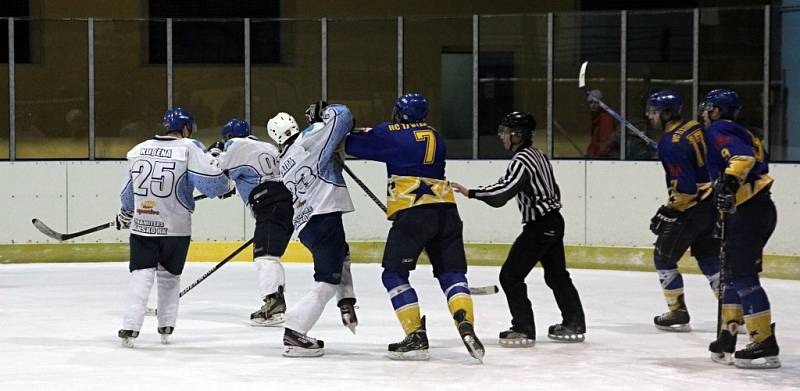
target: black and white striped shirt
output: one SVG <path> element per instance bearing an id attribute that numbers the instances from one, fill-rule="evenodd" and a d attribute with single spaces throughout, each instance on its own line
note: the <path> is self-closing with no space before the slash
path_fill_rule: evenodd
<path id="1" fill-rule="evenodd" d="M 539 150 L 530 146 L 519 148 L 513 157 L 504 176 L 497 183 L 469 190 L 469 197 L 481 200 L 494 207 L 501 207 L 510 199 L 515 196 L 522 215 L 522 223 L 534 221 L 551 211 L 561 209 L 560 191 L 554 177 L 552 167 L 545 155 Z"/>

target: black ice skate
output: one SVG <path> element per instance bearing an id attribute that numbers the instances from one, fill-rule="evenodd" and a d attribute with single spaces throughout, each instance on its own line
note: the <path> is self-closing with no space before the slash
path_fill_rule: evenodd
<path id="1" fill-rule="evenodd" d="M 128 330 L 122 329 L 118 331 L 118 336 L 121 340 L 121 344 L 123 347 L 132 348 L 134 347 L 134 340 L 138 337 L 139 333 L 138 331 Z"/>
<path id="2" fill-rule="evenodd" d="M 679 332 L 688 332 L 692 330 L 689 324 L 690 318 L 685 304 L 683 295 L 679 295 L 677 299 L 680 307 L 676 310 L 672 310 L 654 317 L 654 323 L 657 328 L 664 331 Z"/>
<path id="3" fill-rule="evenodd" d="M 339 301 L 337 305 L 340 309 L 341 314 L 341 318 L 344 325 L 354 334 L 356 333 L 356 327 L 358 323 L 355 310 L 357 307 L 355 306 L 356 300 L 355 298 L 344 298 Z"/>
<path id="4" fill-rule="evenodd" d="M 521 327 L 513 326 L 508 330 L 501 332 L 499 336 L 499 346 L 511 348 L 528 347 L 535 345 L 535 330 L 533 326 Z"/>
<path id="5" fill-rule="evenodd" d="M 161 343 L 166 345 L 170 343 L 169 340 L 170 335 L 174 332 L 174 327 L 170 326 L 165 326 L 163 327 L 158 327 L 157 330 L 160 335 Z"/>
<path id="6" fill-rule="evenodd" d="M 283 356 L 288 357 L 319 357 L 323 355 L 324 342 L 313 338 L 293 330 L 286 328 L 285 329 L 283 340 L 284 347 Z"/>
<path id="7" fill-rule="evenodd" d="M 482 358 L 484 357 L 485 351 L 484 347 L 476 335 L 472 324 L 466 320 L 466 311 L 462 309 L 455 312 L 456 313 L 452 316 L 457 323 L 457 329 L 467 349 L 472 357 L 482 362 Z"/>
<path id="8" fill-rule="evenodd" d="M 286 306 L 283 291 L 283 286 L 279 286 L 278 291 L 263 298 L 264 303 L 259 310 L 251 314 L 250 319 L 252 326 L 273 326 L 278 325 L 284 322 L 285 318 L 284 314 L 286 310 Z"/>
<path id="9" fill-rule="evenodd" d="M 733 364 L 733 354 L 735 350 L 737 338 L 737 333 L 732 333 L 728 330 L 722 330 L 716 340 L 710 343 L 709 350 L 711 353 L 711 357 L 712 361 L 722 364 L 727 365 Z"/>
<path id="10" fill-rule="evenodd" d="M 560 323 L 560 324 L 551 325 L 548 330 L 548 338 L 559 342 L 578 343 L 585 341 L 585 326 L 581 325 Z"/>
<path id="11" fill-rule="evenodd" d="M 430 358 L 428 350 L 429 346 L 426 332 L 425 317 L 421 317 L 421 326 L 416 330 L 409 334 L 401 342 L 389 344 L 388 349 L 388 355 L 390 359 L 397 360 L 407 360 L 418 361 L 427 360 Z"/>
<path id="12" fill-rule="evenodd" d="M 749 344 L 743 349 L 735 352 L 734 357 L 734 365 L 739 368 L 750 369 L 766 369 L 779 368 L 781 364 L 778 358 L 779 350 L 774 333 L 775 323 L 771 325 L 773 333 L 770 337 L 761 342 L 753 342 Z"/>

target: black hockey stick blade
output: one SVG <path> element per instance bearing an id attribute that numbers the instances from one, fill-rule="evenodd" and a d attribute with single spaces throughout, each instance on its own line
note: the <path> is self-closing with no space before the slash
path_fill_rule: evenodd
<path id="1" fill-rule="evenodd" d="M 115 226 L 114 222 L 105 223 L 97 226 L 73 233 L 69 234 L 60 233 L 52 229 L 40 220 L 35 217 L 32 221 L 33 225 L 42 233 L 49 237 L 59 241 L 63 241 L 86 235 L 95 232 Z"/>
<path id="2" fill-rule="evenodd" d="M 499 292 L 499 288 L 495 285 L 491 285 L 487 286 L 475 287 L 470 287 L 469 290 L 471 295 L 490 295 L 495 294 Z"/>

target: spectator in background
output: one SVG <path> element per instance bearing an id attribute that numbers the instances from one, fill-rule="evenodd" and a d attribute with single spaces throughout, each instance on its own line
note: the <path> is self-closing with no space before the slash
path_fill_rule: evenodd
<path id="1" fill-rule="evenodd" d="M 619 153 L 618 133 L 616 131 L 616 123 L 612 116 L 602 110 L 599 104 L 592 97 L 598 99 L 602 99 L 604 94 L 599 90 L 595 89 L 590 91 L 591 97 L 587 97 L 587 102 L 590 109 L 591 119 L 590 143 L 586 152 L 586 157 L 595 158 L 619 158 Z"/>

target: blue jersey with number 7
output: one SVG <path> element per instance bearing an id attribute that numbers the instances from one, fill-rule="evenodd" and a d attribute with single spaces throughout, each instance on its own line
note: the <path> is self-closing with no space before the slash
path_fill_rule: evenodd
<path id="1" fill-rule="evenodd" d="M 386 163 L 388 180 L 387 205 L 387 217 L 392 219 L 398 211 L 416 206 L 437 203 L 455 203 L 452 187 L 445 176 L 446 145 L 442 136 L 433 128 L 424 122 L 407 124 L 384 122 L 367 132 L 349 135 L 346 140 L 345 150 L 347 154 L 364 159 L 377 161 Z"/>

